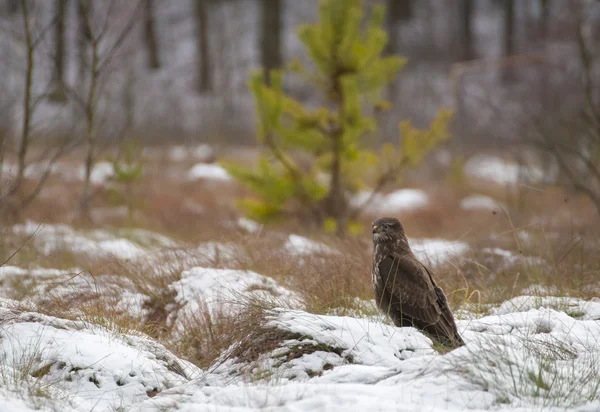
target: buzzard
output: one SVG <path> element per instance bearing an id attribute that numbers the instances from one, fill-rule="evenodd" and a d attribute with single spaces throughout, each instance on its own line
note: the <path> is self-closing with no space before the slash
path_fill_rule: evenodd
<path id="1" fill-rule="evenodd" d="M 412 326 L 427 333 L 431 338 L 446 347 L 453 348 L 465 345 L 459 334 L 452 314 L 443 291 L 435 282 L 433 278 L 433 272 L 419 261 L 411 250 L 402 225 L 398 219 L 389 217 L 383 217 L 374 221 L 372 226 L 374 250 L 372 273 L 372 280 L 377 304 L 380 310 L 386 314 L 398 327 Z"/>

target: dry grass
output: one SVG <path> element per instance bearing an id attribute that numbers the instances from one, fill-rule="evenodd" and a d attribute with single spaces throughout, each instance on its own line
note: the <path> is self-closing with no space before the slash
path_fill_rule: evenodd
<path id="1" fill-rule="evenodd" d="M 223 307 L 211 310 L 200 302 L 199 311 L 181 319 L 182 330 L 176 342 L 170 345 L 176 354 L 192 362 L 202 368 L 214 367 L 228 359 L 237 358 L 240 362 L 252 361 L 256 359 L 260 353 L 265 353 L 269 348 L 263 345 L 275 344 L 276 340 L 268 333 L 263 334 L 268 310 L 274 307 L 274 303 L 241 297 L 240 299 L 230 303 L 227 308 Z M 261 339 L 254 339 L 259 335 Z"/>
<path id="2" fill-rule="evenodd" d="M 91 227 L 107 229 L 135 227 L 149 229 L 183 242 L 183 247 L 168 252 L 161 264 L 84 256 L 67 249 L 60 249 L 48 256 L 40 254 L 31 243 L 23 247 L 11 262 L 21 267 L 82 268 L 85 273 L 56 280 L 55 288 L 45 289 L 40 310 L 48 314 L 100 323 L 118 331 L 132 329 L 151 335 L 185 358 L 204 368 L 212 364 L 227 350 L 236 347 L 232 354 L 250 361 L 256 358 L 256 352 L 276 346 L 286 336 L 262 330 L 268 304 L 241 300 L 230 304 L 242 306 L 235 316 L 225 310 L 211 312 L 207 307 L 183 321 L 183 334 L 173 343 L 173 314 L 178 308 L 170 285 L 181 278 L 182 271 L 192 265 L 251 270 L 270 277 L 299 294 L 308 312 L 371 315 L 363 304 L 373 298 L 370 273 L 372 248 L 368 228 L 375 216 L 363 215 L 364 236 L 343 240 L 309 231 L 292 222 L 249 235 L 223 224 L 238 217 L 234 205 L 244 191 L 234 185 L 171 179 L 165 170 L 172 167 L 184 173 L 194 162 L 175 164 L 164 157 L 152 156 L 148 173 L 138 188 L 142 204 L 132 222 L 120 215 L 101 214 Z M 508 205 L 505 211 L 465 211 L 460 208 L 460 198 L 474 191 L 468 183 L 452 186 L 409 178 L 405 186 L 422 188 L 433 196 L 429 207 L 399 214 L 410 237 L 437 237 L 468 242 L 472 252 L 436 268 L 437 280 L 447 293 L 452 307 L 485 311 L 489 304 L 496 304 L 520 294 L 530 285 L 540 285 L 558 294 L 590 298 L 596 293 L 600 276 L 600 223 L 595 212 L 584 199 L 575 198 L 558 189 L 521 187 L 518 191 L 487 185 L 476 190 Z M 80 182 L 68 182 L 52 177 L 40 198 L 21 217 L 40 222 L 57 222 L 82 227 L 73 212 L 80 190 Z M 281 248 L 289 232 L 302 234 L 324 243 L 340 253 L 299 256 Z M 16 281 L 0 280 L 8 296 L 16 299 L 35 298 L 37 280 L 25 277 Z M 234 243 L 236 252 L 229 259 L 200 256 L 194 247 L 207 240 Z M 119 304 L 120 295 L 105 285 L 106 281 L 119 289 L 145 296 L 144 314 L 133 314 Z M 0 259 L 9 255 L 26 240 L 10 234 L 10 221 L 0 239 Z M 93 204 L 96 210 L 115 210 L 100 187 Z M 515 258 L 507 259 L 485 251 L 500 247 Z M 69 294 L 52 294 L 52 290 L 70 285 Z M 118 275 L 109 280 L 105 274 Z"/>

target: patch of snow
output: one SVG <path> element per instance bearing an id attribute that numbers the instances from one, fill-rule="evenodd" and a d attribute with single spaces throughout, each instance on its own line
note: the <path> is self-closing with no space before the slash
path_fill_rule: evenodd
<path id="1" fill-rule="evenodd" d="M 120 259 L 130 259 L 138 257 L 147 253 L 148 252 L 133 242 L 129 240 L 125 239 L 115 239 L 113 240 L 109 240 L 101 241 L 97 243 L 97 247 L 104 252 L 116 257 Z"/>
<path id="2" fill-rule="evenodd" d="M 79 269 L 67 270 L 63 270 L 47 268 L 35 268 L 29 270 L 14 266 L 0 266 L 0 279 L 3 279 L 11 277 L 28 276 L 39 278 L 52 278 L 69 274 L 76 273 Z"/>
<path id="3" fill-rule="evenodd" d="M 441 239 L 416 238 L 409 240 L 409 243 L 416 256 L 433 265 L 437 265 L 445 262 L 446 260 L 457 257 L 464 254 L 470 250 L 469 244 L 461 241 L 452 241 Z"/>
<path id="4" fill-rule="evenodd" d="M 0 388 L 0 411 L 15 412 L 67 412 L 76 411 L 73 408 L 58 406 L 50 399 L 43 396 L 43 388 L 39 388 L 42 395 L 29 394 L 26 388 L 11 388 L 12 390 L 5 388 Z M 4 367 L 3 374 L 10 375 L 5 377 L 11 379 L 17 374 L 9 367 Z M 25 386 L 25 378 L 21 383 Z M 32 388 L 33 393 L 36 388 Z"/>
<path id="5" fill-rule="evenodd" d="M 288 238 L 283 247 L 288 253 L 299 256 L 309 255 L 316 254 L 335 254 L 339 252 L 322 243 L 314 241 L 305 237 L 293 234 L 290 234 Z"/>
<path id="6" fill-rule="evenodd" d="M 482 252 L 489 254 L 496 255 L 504 258 L 508 260 L 512 260 L 517 257 L 510 251 L 499 248 L 484 248 L 483 250 L 482 248 Z"/>
<path id="7" fill-rule="evenodd" d="M 28 164 L 23 175 L 30 179 L 40 179 L 50 168 L 50 175 L 58 175 L 62 178 L 69 181 L 80 181 L 84 179 L 85 175 L 85 169 L 83 165 L 63 162 L 57 162 L 50 165 L 42 162 Z M 101 161 L 94 164 L 90 178 L 91 183 L 96 185 L 103 184 L 114 175 L 114 169 L 112 163 L 105 161 Z M 16 173 L 16 165 L 5 163 L 2 166 L 2 172 L 3 176 L 14 176 Z"/>
<path id="8" fill-rule="evenodd" d="M 91 183 L 97 185 L 102 184 L 109 180 L 114 174 L 114 168 L 112 163 L 105 161 L 101 161 L 94 164 L 90 178 Z M 58 167 L 57 172 L 66 180 L 74 181 L 78 180 L 80 181 L 85 179 L 85 167 L 80 165 L 66 164 L 61 163 L 57 165 Z"/>
<path id="9" fill-rule="evenodd" d="M 461 208 L 465 210 L 498 210 L 504 206 L 490 197 L 482 195 L 473 195 L 462 199 L 461 204 Z"/>
<path id="10" fill-rule="evenodd" d="M 233 244 L 229 243 L 223 243 L 211 241 L 200 244 L 197 248 L 197 253 L 204 258 L 213 263 L 220 262 L 225 263 L 233 261 L 235 257 L 239 251 L 237 247 Z"/>
<path id="11" fill-rule="evenodd" d="M 600 364 L 599 322 L 572 319 L 563 313 L 545 309 L 491 316 L 475 320 L 458 321 L 458 326 L 466 341 L 466 346 L 441 355 L 432 350 L 430 340 L 411 328 L 399 328 L 363 319 L 309 314 L 302 311 L 277 309 L 269 319 L 269 326 L 290 332 L 297 337 L 282 341 L 276 349 L 261 355 L 250 370 L 224 363 L 211 373 L 219 374 L 222 378 L 209 386 L 195 383 L 163 392 L 162 396 L 147 400 L 132 409 L 136 411 L 158 411 L 175 407 L 182 411 L 211 410 L 232 410 L 325 411 L 334 409 L 349 410 L 408 411 L 419 410 L 436 411 L 525 411 L 542 409 L 591 411 L 600 408 L 600 396 L 594 374 Z M 254 375 L 253 385 L 238 374 L 242 372 Z"/>
<path id="12" fill-rule="evenodd" d="M 7 161 L 3 161 L 5 162 L 2 162 L 2 177 L 3 179 L 12 177 L 16 176 L 17 170 L 17 165 Z"/>
<path id="13" fill-rule="evenodd" d="M 342 357 L 351 357 L 352 363 L 369 366 L 386 367 L 395 367 L 403 360 L 432 353 L 431 341 L 413 328 L 397 328 L 393 326 L 377 323 L 371 320 L 342 316 L 317 315 L 297 310 L 276 310 L 275 315 L 268 324 L 273 327 L 308 337 L 317 344 L 339 349 Z"/>
<path id="14" fill-rule="evenodd" d="M 600 409 L 596 375 L 600 367 L 600 321 L 600 302 L 553 297 L 539 308 L 528 308 L 530 297 L 524 296 L 505 303 L 495 314 L 478 319 L 457 320 L 457 326 L 467 345 L 445 354 L 437 353 L 428 338 L 413 328 L 398 328 L 373 319 L 311 314 L 304 311 L 278 308 L 268 312 L 265 327 L 289 333 L 263 351 L 255 361 L 220 359 L 206 373 L 179 358 L 145 336 L 116 333 L 82 322 L 65 320 L 30 312 L 19 312 L 10 301 L 0 300 L 0 353 L 3 362 L 2 373 L 27 370 L 30 382 L 50 388 L 48 404 L 28 398 L 6 387 L 0 388 L 0 405 L 17 411 L 46 410 L 61 411 L 116 410 L 120 408 L 137 412 L 173 410 L 186 411 L 236 410 L 241 411 L 275 410 L 280 411 L 376 410 L 381 411 L 478 411 L 495 410 L 499 412 L 540 410 L 567 411 L 591 411 Z M 196 268 L 185 274 L 181 285 L 197 296 L 214 297 L 232 288 L 242 292 L 254 283 L 263 284 L 264 276 L 251 272 Z M 191 306 L 192 300 L 178 294 L 184 305 Z M 572 315 L 549 308 L 560 306 Z"/>
<path id="15" fill-rule="evenodd" d="M 251 233 L 255 233 L 255 232 L 259 231 L 262 225 L 250 219 L 244 218 L 239 218 L 237 221 L 237 225 L 243 229 Z"/>
<path id="16" fill-rule="evenodd" d="M 217 164 L 211 164 L 199 163 L 195 165 L 188 171 L 187 176 L 189 180 L 194 180 L 205 179 L 209 180 L 230 181 L 231 177 L 225 169 L 221 166 Z"/>
<path id="17" fill-rule="evenodd" d="M 525 312 L 534 309 L 547 308 L 561 311 L 584 320 L 600 320 L 600 299 L 597 298 L 589 301 L 585 301 L 577 298 L 549 296 L 541 296 L 526 295 L 513 298 L 503 303 L 498 307 L 493 309 L 492 314 L 501 315 L 517 312 Z"/>
<path id="18" fill-rule="evenodd" d="M 45 256 L 63 250 L 68 250 L 73 253 L 96 257 L 113 257 L 124 260 L 138 258 L 149 255 L 150 250 L 131 240 L 119 237 L 106 230 L 95 230 L 84 232 L 77 231 L 67 225 L 40 224 L 29 221 L 24 224 L 13 225 L 13 233 L 24 236 L 33 236 L 32 241 L 37 250 Z M 175 242 L 164 236 L 140 229 L 123 230 L 123 234 L 134 238 L 154 249 L 174 246 Z"/>
<path id="19" fill-rule="evenodd" d="M 3 326 L 0 330 L 0 354 L 3 366 L 19 370 L 27 369 L 40 383 L 61 391 L 61 401 L 79 410 L 119 410 L 148 399 L 150 392 L 163 390 L 185 384 L 202 375 L 201 371 L 191 364 L 175 357 L 161 345 L 144 336 L 112 333 L 100 327 L 28 312 L 19 313 L 3 309 L 0 315 Z"/>
<path id="20" fill-rule="evenodd" d="M 513 162 L 506 161 L 498 157 L 485 155 L 477 155 L 470 158 L 466 163 L 464 167 L 465 173 L 471 177 L 489 181 L 504 185 L 511 184 L 515 184 L 521 182 L 535 183 L 544 181 L 544 171 L 536 167 L 532 166 L 520 165 Z"/>
<path id="21" fill-rule="evenodd" d="M 390 193 L 386 195 L 378 194 L 374 195 L 366 208 L 370 213 L 387 214 L 393 214 L 404 211 L 408 211 L 425 207 L 429 202 L 429 197 L 424 191 L 416 189 L 402 189 Z M 361 191 L 354 196 L 350 202 L 353 207 L 361 207 L 371 196 L 371 192 L 365 191 Z"/>
<path id="22" fill-rule="evenodd" d="M 43 279 L 33 283 L 26 297 L 21 301 L 34 307 L 43 307 L 58 302 L 62 302 L 71 307 L 70 312 L 71 316 L 85 316 L 77 302 L 82 301 L 88 303 L 95 302 L 110 308 L 116 313 L 126 314 L 132 318 L 143 319 L 147 313 L 145 306 L 148 296 L 137 292 L 137 287 L 128 277 L 113 275 L 91 275 L 87 272 L 82 271 L 53 278 Z"/>
<path id="23" fill-rule="evenodd" d="M 195 147 L 183 146 L 174 146 L 170 148 L 168 153 L 169 157 L 172 161 L 181 161 L 191 157 L 203 162 L 207 162 L 215 158 L 214 150 L 207 144 L 202 144 Z"/>
<path id="24" fill-rule="evenodd" d="M 179 317 L 192 316 L 196 315 L 205 309 L 214 314 L 220 311 L 226 312 L 239 310 L 241 301 L 246 298 L 253 297 L 281 302 L 298 303 L 299 299 L 295 293 L 278 284 L 274 279 L 251 271 L 196 267 L 182 272 L 180 280 L 168 286 L 176 293 L 175 301 L 184 308 Z"/>
<path id="25" fill-rule="evenodd" d="M 90 178 L 91 182 L 95 184 L 100 184 L 105 182 L 109 179 L 114 175 L 114 168 L 112 163 L 106 162 L 99 162 L 94 165 Z M 81 179 L 83 181 L 83 175 Z"/>

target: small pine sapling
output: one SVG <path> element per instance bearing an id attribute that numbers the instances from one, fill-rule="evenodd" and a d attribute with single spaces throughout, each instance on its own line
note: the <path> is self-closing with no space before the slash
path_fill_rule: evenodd
<path id="1" fill-rule="evenodd" d="M 356 227 L 354 220 L 385 186 L 399 179 L 409 169 L 418 165 L 427 153 L 449 137 L 448 126 L 451 116 L 450 110 L 440 110 L 429 129 L 421 130 L 404 121 L 399 126 L 401 138 L 397 145 L 384 144 L 379 151 L 369 150 L 377 127 L 376 112 L 390 107 L 391 103 L 382 99 L 381 94 L 405 64 L 405 59 L 397 56 L 384 56 L 383 52 L 387 42 L 387 35 L 384 29 L 384 8 L 378 5 L 372 9 L 367 24 L 363 24 L 365 13 L 362 0 L 320 0 L 319 20 L 314 24 L 299 26 L 298 37 L 306 49 L 311 65 L 303 65 L 297 60 L 288 65 L 287 71 L 306 80 L 322 97 L 322 107 L 312 108 L 295 99 L 284 91 L 284 71 L 270 70 L 268 85 L 262 71 L 253 72 L 249 84 L 256 106 L 258 142 L 266 148 L 266 153 L 260 160 L 256 169 L 250 170 L 231 163 L 224 165 L 230 174 L 257 195 L 243 201 L 242 206 L 250 217 L 264 223 L 288 216 L 292 213 L 306 217 L 325 229 L 341 234 Z M 373 180 L 372 197 L 354 209 L 350 208 L 350 196 Z M 303 165 L 292 155 L 301 152 L 310 156 L 310 166 Z"/>

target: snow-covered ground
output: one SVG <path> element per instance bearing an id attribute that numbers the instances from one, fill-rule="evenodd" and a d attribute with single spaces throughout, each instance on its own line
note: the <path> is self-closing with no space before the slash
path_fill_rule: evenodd
<path id="1" fill-rule="evenodd" d="M 376 214 L 395 214 L 425 207 L 429 202 L 429 198 L 426 192 L 418 189 L 401 189 L 384 195 L 377 193 L 373 195 L 368 191 L 362 191 L 356 194 L 351 200 L 351 205 L 355 207 L 363 207 L 364 204 L 367 211 Z"/>
<path id="2" fill-rule="evenodd" d="M 38 163 L 30 163 L 25 169 L 25 177 L 32 179 L 39 179 L 50 169 L 50 175 L 55 175 L 66 181 L 82 181 L 85 177 L 85 168 L 83 163 L 76 165 L 63 162 L 58 162 L 51 165 L 42 162 Z M 101 161 L 94 164 L 90 177 L 90 183 L 97 185 L 102 184 L 109 180 L 114 174 L 114 168 L 112 163 L 105 161 Z M 17 166 L 9 162 L 2 164 L 3 177 L 14 177 L 17 172 Z"/>
<path id="3" fill-rule="evenodd" d="M 449 260 L 459 257 L 471 249 L 467 243 L 460 241 L 450 241 L 442 239 L 428 239 L 422 238 L 420 239 L 409 239 L 409 243 L 413 251 L 417 257 L 431 265 L 435 266 Z"/>
<path id="4" fill-rule="evenodd" d="M 505 206 L 500 202 L 496 201 L 490 197 L 482 195 L 471 195 L 461 200 L 461 208 L 465 210 L 482 210 L 499 211 Z"/>
<path id="5" fill-rule="evenodd" d="M 464 171 L 467 176 L 503 185 L 522 183 L 538 183 L 543 181 L 545 177 L 545 173 L 542 169 L 529 165 L 521 165 L 492 156 L 484 155 L 477 155 L 470 158 L 466 163 L 464 167 Z"/>
<path id="6" fill-rule="evenodd" d="M 433 349 L 431 340 L 413 328 L 395 328 L 374 310 L 342 317 L 334 310 L 325 315 L 308 312 L 301 296 L 289 288 L 285 276 L 277 279 L 253 271 L 228 268 L 240 256 L 236 243 L 204 242 L 190 249 L 191 253 L 179 252 L 173 240 L 147 231 L 78 231 L 68 226 L 27 223 L 12 227 L 13 235 L 34 236 L 30 242 L 38 251 L 49 254 L 66 247 L 77 255 L 112 256 L 137 269 L 142 277 L 169 274 L 160 291 L 173 298 L 165 310 L 172 328 L 168 340 L 175 342 L 185 336 L 186 320 L 203 313 L 241 316 L 245 297 L 269 303 L 262 323 L 249 331 L 245 342 L 236 342 L 209 366 L 200 369 L 144 334 L 113 326 L 110 321 L 96 324 L 77 307 L 68 312 L 69 319 L 42 314 L 54 300 L 65 301 L 80 296 L 110 305 L 113 310 L 143 320 L 148 313 L 149 292 L 140 289 L 134 279 L 114 273 L 82 274 L 78 268 L 63 270 L 34 267 L 3 266 L 0 273 L 0 375 L 0 410 L 5 411 L 245 411 L 329 411 L 333 410 L 412 411 L 517 410 L 600 411 L 600 300 L 585 301 L 566 297 L 522 295 L 489 309 L 487 317 L 464 308 L 456 312 L 458 327 L 467 345 L 444 354 Z M 456 259 L 470 250 L 466 242 L 441 239 L 409 239 L 414 252 L 433 265 Z M 330 246 L 294 234 L 283 237 L 277 249 L 301 263 L 339 253 Z M 230 226 L 246 227 L 250 236 L 259 236 L 259 227 L 253 221 L 232 222 Z M 26 291 L 20 302 L 5 298 L 16 284 Z M 489 254 L 513 261 L 510 251 L 490 248 Z M 256 344 L 247 357 L 240 347 Z M 211 267 L 209 263 L 218 261 L 223 268 Z"/>
<path id="7" fill-rule="evenodd" d="M 26 223 L 13 226 L 12 230 L 15 235 L 30 237 L 38 252 L 45 256 L 68 249 L 71 253 L 94 257 L 103 256 L 124 259 L 131 259 L 148 254 L 148 249 L 139 243 L 146 243 L 151 246 L 162 247 L 174 246 L 174 242 L 164 236 L 139 229 L 133 229 L 125 231 L 119 235 L 105 230 L 78 231 L 67 225 L 57 225 L 43 224 L 30 221 Z"/>
<path id="8" fill-rule="evenodd" d="M 227 181 L 231 180 L 231 177 L 225 169 L 218 164 L 214 164 L 198 163 L 189 170 L 187 175 L 189 180 L 194 180 L 205 179 L 212 180 Z"/>
<path id="9" fill-rule="evenodd" d="M 551 407 L 555 410 L 595 411 L 600 407 L 600 390 L 597 379 L 600 362 L 600 301 L 578 305 L 580 313 L 571 315 L 549 308 L 556 303 L 549 298 L 536 308 L 507 310 L 508 304 L 497 314 L 474 320 L 457 321 L 467 345 L 443 355 L 432 349 L 430 340 L 412 328 L 397 328 L 375 319 L 317 315 L 298 310 L 274 309 L 268 314 L 267 330 L 281 332 L 282 340 L 275 349 L 267 350 L 249 365 L 231 357 L 204 371 L 179 358 L 143 335 L 117 333 L 89 323 L 72 321 L 17 310 L 11 301 L 2 301 L 0 316 L 2 321 L 0 351 L 3 360 L 1 372 L 4 384 L 0 393 L 0 406 L 18 411 L 43 410 L 74 411 L 99 410 L 161 411 L 170 410 L 195 411 L 233 410 L 240 411 L 329 411 L 334 409 L 391 411 L 540 410 Z"/>

